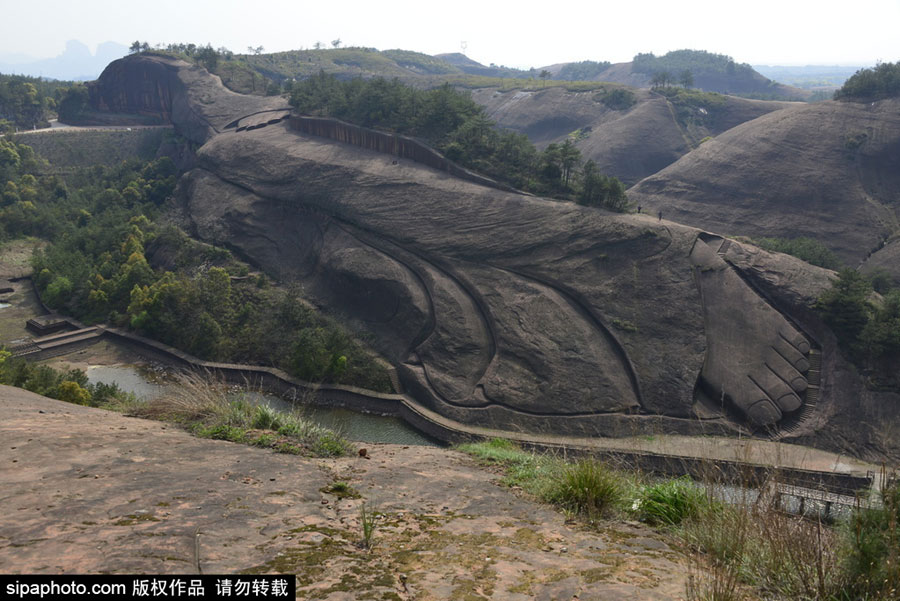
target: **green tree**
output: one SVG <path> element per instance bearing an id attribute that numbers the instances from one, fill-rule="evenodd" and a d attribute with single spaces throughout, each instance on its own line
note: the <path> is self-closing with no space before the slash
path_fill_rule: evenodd
<path id="1" fill-rule="evenodd" d="M 673 81 L 671 74 L 667 71 L 658 71 L 652 76 L 650 84 L 652 88 L 661 88 L 668 87 Z"/>
<path id="2" fill-rule="evenodd" d="M 214 72 L 218 64 L 219 58 L 219 54 L 209 43 L 206 46 L 198 48 L 194 56 L 195 59 L 210 72 Z"/>
<path id="3" fill-rule="evenodd" d="M 77 123 L 89 106 L 89 95 L 86 87 L 81 84 L 75 84 L 65 92 L 59 104 L 58 109 L 59 119 L 66 123 Z"/>
<path id="4" fill-rule="evenodd" d="M 575 167 L 581 163 L 581 152 L 568 137 L 559 149 L 560 155 L 559 159 L 564 185 L 568 189 L 570 177 Z"/>
<path id="5" fill-rule="evenodd" d="M 73 284 L 66 276 L 58 276 L 52 280 L 45 290 L 44 296 L 44 300 L 50 307 L 57 308 L 63 307 L 73 291 Z"/>
<path id="6" fill-rule="evenodd" d="M 885 294 L 881 305 L 876 307 L 871 317 L 862 329 L 859 337 L 867 355 L 871 360 L 876 361 L 887 359 L 896 361 L 900 356 L 900 289 Z"/>
<path id="7" fill-rule="evenodd" d="M 689 69 L 685 69 L 680 72 L 679 78 L 679 82 L 685 89 L 690 88 L 694 86 L 694 81 L 693 72 Z"/>
<path id="8" fill-rule="evenodd" d="M 895 63 L 879 63 L 873 68 L 861 69 L 848 79 L 841 88 L 835 92 L 834 98 L 866 101 L 896 96 L 900 95 L 900 62 Z"/>
<path id="9" fill-rule="evenodd" d="M 627 201 L 624 185 L 616 178 L 603 175 L 594 161 L 588 160 L 584 165 L 580 174 L 580 185 L 577 198 L 579 203 L 588 206 L 602 207 L 619 212 L 624 211 Z"/>
<path id="10" fill-rule="evenodd" d="M 842 345 L 854 352 L 859 350 L 859 338 L 868 322 L 872 309 L 868 299 L 871 293 L 870 283 L 858 271 L 848 268 L 844 268 L 838 272 L 838 276 L 830 288 L 820 296 L 815 306 L 825 322 L 832 330 L 838 338 Z"/>

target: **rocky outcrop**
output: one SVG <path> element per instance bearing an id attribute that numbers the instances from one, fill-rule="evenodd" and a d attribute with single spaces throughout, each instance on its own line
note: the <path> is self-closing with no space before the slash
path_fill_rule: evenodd
<path id="1" fill-rule="evenodd" d="M 203 67 L 163 55 L 142 54 L 123 58 L 109 64 L 97 81 L 88 85 L 91 109 L 125 115 L 132 114 L 156 117 L 163 121 L 177 126 L 180 134 L 200 145 L 238 118 L 266 111 L 290 108 L 285 100 L 279 97 L 267 98 L 237 94 L 224 87 L 218 77 L 210 75 Z"/>
<path id="2" fill-rule="evenodd" d="M 645 179 L 628 191 L 629 198 L 680 222 L 737 235 L 795 238 L 804 236 L 818 239 L 851 265 L 857 265 L 874 249 L 880 249 L 884 239 L 899 227 L 896 207 L 900 205 L 900 100 L 895 99 L 866 104 L 832 101 L 799 106 L 772 113 L 734 128 L 709 141 L 659 173 Z"/>

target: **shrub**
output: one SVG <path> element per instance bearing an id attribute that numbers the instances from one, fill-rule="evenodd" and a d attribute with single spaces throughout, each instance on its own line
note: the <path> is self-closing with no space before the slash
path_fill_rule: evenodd
<path id="1" fill-rule="evenodd" d="M 753 241 L 760 247 L 766 250 L 779 252 L 792 255 L 814 265 L 830 269 L 838 269 L 841 264 L 836 255 L 828 248 L 817 240 L 805 237 L 791 239 L 783 238 L 763 238 Z"/>
<path id="2" fill-rule="evenodd" d="M 57 399 L 66 402 L 82 405 L 89 405 L 91 400 L 91 395 L 90 391 L 80 386 L 77 382 L 71 381 L 63 381 L 58 388 Z"/>
<path id="3" fill-rule="evenodd" d="M 610 109 L 620 111 L 629 109 L 637 103 L 636 96 L 630 90 L 622 88 L 616 88 L 600 96 L 599 100 Z"/>
<path id="4" fill-rule="evenodd" d="M 838 279 L 833 282 L 832 287 L 824 292 L 817 301 L 816 307 L 825 322 L 834 332 L 844 347 L 853 350 L 857 349 L 860 335 L 868 322 L 871 309 L 868 299 L 872 288 L 862 275 L 850 268 L 840 270 Z"/>
<path id="5" fill-rule="evenodd" d="M 680 524 L 685 519 L 698 516 L 703 509 L 710 504 L 705 490 L 696 485 L 689 477 L 685 476 L 678 479 L 665 481 L 645 488 L 642 492 L 639 501 L 639 507 L 641 519 L 651 524 L 672 525 Z"/>
<path id="6" fill-rule="evenodd" d="M 257 405 L 254 411 L 251 423 L 252 428 L 267 430 L 279 430 L 282 426 L 279 413 L 266 405 Z"/>
<path id="7" fill-rule="evenodd" d="M 854 513 L 844 531 L 844 537 L 847 542 L 846 569 L 851 583 L 850 589 L 856 597 L 875 599 L 896 599 L 900 594 L 900 530 L 897 525 L 900 518 L 900 484 L 895 483 L 881 494 L 882 507 L 861 509 Z"/>
<path id="8" fill-rule="evenodd" d="M 566 466 L 556 478 L 546 494 L 546 500 L 561 506 L 575 513 L 584 515 L 590 519 L 601 517 L 622 504 L 625 497 L 623 483 L 619 475 L 612 471 L 604 464 L 592 459 L 588 459 Z"/>

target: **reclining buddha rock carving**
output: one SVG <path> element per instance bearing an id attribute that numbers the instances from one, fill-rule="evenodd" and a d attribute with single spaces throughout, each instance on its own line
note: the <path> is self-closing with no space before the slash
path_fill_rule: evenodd
<path id="1" fill-rule="evenodd" d="M 716 251 L 722 239 L 701 235 L 697 239 L 690 255 L 691 262 L 696 266 L 697 279 L 701 292 L 708 346 L 708 351 L 700 377 L 703 388 L 715 401 L 722 401 L 732 409 L 745 416 L 750 425 L 756 427 L 774 427 L 786 415 L 795 413 L 802 405 L 802 397 L 808 385 L 805 375 L 809 367 L 810 342 L 774 308 L 747 285 L 735 271 Z"/>
<path id="2" fill-rule="evenodd" d="M 378 350 L 394 364 L 417 401 L 455 420 L 504 428 L 585 435 L 625 435 L 660 426 L 660 415 L 669 431 L 698 432 L 713 427 L 735 432 L 739 426 L 772 427 L 801 409 L 810 343 L 716 254 L 717 247 L 695 229 L 641 215 L 623 215 L 486 188 L 407 161 L 393 162 L 389 156 L 293 131 L 284 122 L 238 133 L 210 131 L 198 153 L 198 167 L 182 179 L 182 200 L 199 236 L 231 246 L 280 279 L 301 283 L 313 299 L 372 333 Z M 698 422 L 694 408 L 697 379 L 712 398 L 726 398 L 732 412 Z M 227 115 L 232 95 L 222 93 L 214 123 L 228 123 L 262 108 L 241 104 Z M 171 112 L 178 129 L 185 113 Z M 188 96 L 195 82 L 184 82 Z"/>

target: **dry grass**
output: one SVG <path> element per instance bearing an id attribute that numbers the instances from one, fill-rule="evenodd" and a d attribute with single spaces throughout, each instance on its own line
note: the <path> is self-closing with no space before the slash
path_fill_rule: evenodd
<path id="1" fill-rule="evenodd" d="M 485 463 L 503 469 L 507 485 L 519 487 L 589 523 L 601 513 L 640 519 L 664 530 L 681 541 L 686 551 L 686 568 L 689 575 L 685 597 L 690 601 L 739 601 L 756 597 L 776 601 L 897 601 L 900 584 L 900 487 L 887 487 L 880 507 L 856 507 L 850 517 L 836 524 L 824 523 L 823 518 L 788 514 L 770 495 L 756 493 L 775 482 L 759 482 L 760 473 L 753 470 L 726 473 L 713 460 L 692 470 L 700 473 L 702 482 L 683 479 L 663 480 L 621 469 L 614 471 L 590 461 L 566 463 L 562 457 L 526 452 L 507 441 L 495 440 L 459 447 Z M 750 463 L 751 449 L 745 447 L 736 452 L 735 459 Z M 777 456 L 779 447 L 770 447 Z"/>

